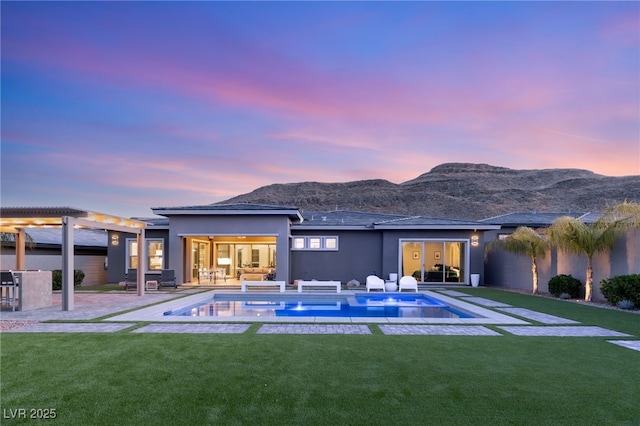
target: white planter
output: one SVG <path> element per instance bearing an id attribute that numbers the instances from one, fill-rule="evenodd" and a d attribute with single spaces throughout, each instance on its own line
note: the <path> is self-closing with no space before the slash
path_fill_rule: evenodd
<path id="1" fill-rule="evenodd" d="M 471 279 L 471 285 L 474 287 L 478 287 L 479 285 L 480 278 L 480 274 L 475 273 L 470 275 Z"/>
<path id="2" fill-rule="evenodd" d="M 388 292 L 393 292 L 397 291 L 398 287 L 396 282 L 394 281 L 388 281 L 386 282 L 385 283 L 385 290 Z"/>

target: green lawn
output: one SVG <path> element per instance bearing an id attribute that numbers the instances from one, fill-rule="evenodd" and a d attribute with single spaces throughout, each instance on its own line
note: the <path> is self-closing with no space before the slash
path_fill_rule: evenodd
<path id="1" fill-rule="evenodd" d="M 495 337 L 442 336 L 385 336 L 372 324 L 373 335 L 258 335 L 258 323 L 243 335 L 168 335 L 119 333 L 111 334 L 1 334 L 1 386 L 2 424 L 28 424 L 26 420 L 7 419 L 15 409 L 55 408 L 56 418 L 48 424 L 117 424 L 332 425 L 387 425 L 404 424 L 427 425 L 640 425 L 640 353 L 605 342 L 607 338 L 572 338 L 499 336 Z M 640 339 L 640 315 L 488 289 L 468 289 L 464 291 L 512 304 L 632 334 Z"/>

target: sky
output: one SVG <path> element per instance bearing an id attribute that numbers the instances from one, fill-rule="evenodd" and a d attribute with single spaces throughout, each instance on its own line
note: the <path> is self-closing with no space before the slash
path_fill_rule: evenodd
<path id="1" fill-rule="evenodd" d="M 218 202 L 270 184 L 311 181 L 334 182 L 381 178 L 398 184 L 415 178 L 440 164 L 452 162 L 484 163 L 515 169 L 578 168 L 609 176 L 640 175 L 640 2 L 19 2 L 1 1 L 1 202 L 4 207 L 66 206 L 127 217 L 150 217 L 152 207 L 200 205 Z"/>

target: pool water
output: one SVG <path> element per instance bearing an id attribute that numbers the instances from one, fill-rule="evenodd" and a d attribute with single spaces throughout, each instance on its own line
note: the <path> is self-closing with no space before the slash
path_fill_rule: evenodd
<path id="1" fill-rule="evenodd" d="M 276 295 L 216 295 L 207 301 L 164 313 L 165 316 L 216 317 L 307 317 L 311 316 L 330 317 L 385 317 L 408 318 L 475 318 L 473 314 L 449 306 L 440 300 L 420 294 L 394 293 L 368 293 L 349 297 L 341 296 Z"/>

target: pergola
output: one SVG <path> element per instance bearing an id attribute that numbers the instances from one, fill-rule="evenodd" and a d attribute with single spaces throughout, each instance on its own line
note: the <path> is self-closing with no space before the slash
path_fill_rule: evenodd
<path id="1" fill-rule="evenodd" d="M 15 244 L 16 250 L 16 270 L 25 270 L 25 252 L 26 234 L 29 228 L 46 227 L 61 227 L 62 234 L 62 310 L 67 311 L 74 309 L 74 228 L 90 228 L 117 231 L 137 234 L 139 253 L 140 260 L 146 258 L 145 232 L 146 222 L 100 213 L 67 207 L 0 207 L 0 232 L 16 234 Z M 143 284 L 145 275 L 145 262 L 139 262 L 137 282 Z M 144 295 L 144 285 L 138 285 L 137 289 L 140 296 Z"/>

